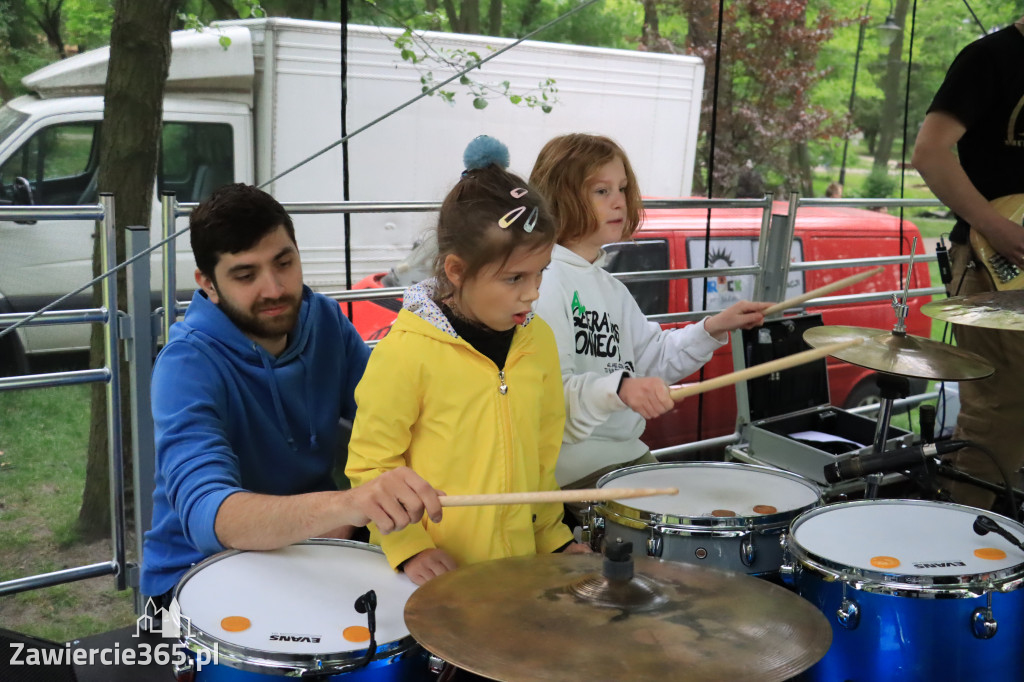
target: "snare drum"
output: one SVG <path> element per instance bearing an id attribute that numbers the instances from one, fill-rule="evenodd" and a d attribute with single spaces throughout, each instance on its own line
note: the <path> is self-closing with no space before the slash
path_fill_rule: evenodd
<path id="1" fill-rule="evenodd" d="M 393 572 L 379 548 L 353 541 L 316 539 L 272 551 L 226 551 L 208 558 L 187 572 L 174 591 L 181 639 L 191 656 L 183 674 L 194 668 L 196 682 L 267 680 L 269 676 L 312 677 L 349 682 L 415 680 L 427 678 L 426 654 L 411 637 L 404 623 L 404 606 L 416 587 L 406 576 Z M 375 612 L 377 650 L 372 660 L 363 665 L 369 643 L 368 616 L 355 610 L 355 601 L 372 588 L 378 600 Z"/>
<path id="2" fill-rule="evenodd" d="M 799 514 L 820 504 L 820 492 L 815 484 L 798 475 L 761 466 L 722 462 L 683 462 L 638 465 L 611 472 L 598 481 L 598 487 L 676 487 L 679 494 L 597 503 L 591 511 L 592 543 L 598 548 L 602 534 L 606 541 L 619 539 L 633 543 L 634 550 L 667 560 L 703 564 L 740 573 L 769 576 L 777 573 L 782 561 L 781 534 Z"/>
<path id="3" fill-rule="evenodd" d="M 1024 589 L 1024 552 L 997 534 L 977 535 L 973 530 L 974 519 L 983 512 L 1019 539 L 1024 539 L 1024 526 L 1007 518 L 961 505 L 917 500 L 867 500 L 829 505 L 807 512 L 794 521 L 787 543 L 787 553 L 794 561 L 792 578 L 798 593 L 816 605 L 832 623 L 833 639 L 829 652 L 805 674 L 808 680 L 834 681 L 857 680 L 984 680 L 988 682 L 1006 682 L 1024 680 Z"/>

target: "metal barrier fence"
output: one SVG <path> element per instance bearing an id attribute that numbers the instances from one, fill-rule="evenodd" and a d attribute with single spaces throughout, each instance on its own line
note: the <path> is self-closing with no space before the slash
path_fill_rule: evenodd
<path id="1" fill-rule="evenodd" d="M 171 325 L 188 306 L 176 298 L 175 251 L 176 219 L 188 215 L 196 204 L 178 204 L 172 193 L 161 196 L 162 293 L 160 306 L 152 310 L 149 281 L 149 230 L 130 227 L 127 233 L 128 314 L 110 316 L 117 309 L 117 288 L 108 275 L 102 278 L 104 307 L 96 309 L 44 312 L 26 323 L 29 314 L 0 314 L 0 329 L 19 323 L 36 325 L 100 322 L 104 325 L 105 368 L 18 377 L 0 378 L 0 390 L 106 381 L 110 463 L 113 559 L 109 562 L 0 582 L 0 596 L 102 575 L 116 575 L 118 589 L 138 588 L 137 566 L 125 561 L 124 479 L 121 438 L 118 339 L 125 340 L 132 392 L 131 415 L 133 429 L 134 513 L 137 557 L 142 557 L 142 539 L 151 522 L 151 488 L 155 466 L 155 450 L 149 400 L 149 383 L 155 351 L 161 338 L 166 339 Z M 769 194 L 762 199 L 709 199 L 653 200 L 645 202 L 645 208 L 760 208 L 762 215 L 757 261 L 754 266 L 614 273 L 623 282 L 744 275 L 755 275 L 754 300 L 779 300 L 786 289 L 788 271 L 910 262 L 910 255 L 880 258 L 788 263 L 797 212 L 801 206 L 942 206 L 937 200 L 804 199 L 792 194 L 787 215 L 772 217 L 773 197 Z M 114 198 L 105 194 L 97 206 L 0 208 L 0 220 L 93 218 L 99 222 L 104 271 L 109 275 L 114 265 Z M 289 214 L 427 212 L 438 210 L 440 202 L 335 202 L 283 204 Z M 739 433 L 654 451 L 656 456 L 665 457 L 736 443 Z M 340 302 L 402 297 L 403 288 L 325 292 Z M 803 304 L 808 307 L 888 299 L 898 291 L 867 294 L 822 297 Z M 698 320 L 707 314 L 703 311 L 650 316 L 660 323 Z M 899 402 L 909 407 L 938 396 L 929 392 Z M 940 287 L 910 290 L 910 296 L 934 295 L 945 291 Z M 917 256 L 916 262 L 935 261 L 935 255 Z"/>
<path id="2" fill-rule="evenodd" d="M 91 206 L 73 206 L 0 208 L 0 220 L 77 219 L 97 220 L 100 245 L 101 268 L 106 275 L 101 280 L 103 307 L 98 309 L 41 314 L 34 322 L 44 324 L 100 321 L 103 325 L 104 367 L 99 369 L 7 378 L 0 378 L 0 390 L 102 382 L 106 384 L 108 455 L 111 495 L 111 527 L 114 555 L 110 561 L 0 582 L 0 596 L 105 575 L 115 575 L 118 590 L 128 587 L 129 566 L 126 560 L 123 453 L 118 343 L 120 335 L 116 325 L 118 306 L 116 277 L 111 277 L 116 261 L 114 196 L 108 193 L 101 193 L 99 204 Z M 0 315 L 0 328 L 10 326 L 29 316 L 25 315 Z"/>

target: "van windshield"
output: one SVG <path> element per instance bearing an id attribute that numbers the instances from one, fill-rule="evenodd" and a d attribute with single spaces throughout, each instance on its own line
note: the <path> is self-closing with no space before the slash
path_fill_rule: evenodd
<path id="1" fill-rule="evenodd" d="M 28 114 L 17 111 L 9 106 L 0 107 L 0 147 L 4 142 L 28 117 Z"/>

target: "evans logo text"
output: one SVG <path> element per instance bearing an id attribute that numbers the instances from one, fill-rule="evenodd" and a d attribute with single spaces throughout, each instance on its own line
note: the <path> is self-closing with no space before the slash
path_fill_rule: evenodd
<path id="1" fill-rule="evenodd" d="M 920 569 L 929 568 L 963 567 L 967 565 L 962 561 L 940 561 L 936 562 L 915 562 L 913 566 Z"/>
<path id="2" fill-rule="evenodd" d="M 317 635 L 298 635 L 288 634 L 272 633 L 269 637 L 270 641 L 291 642 L 320 643 L 321 637 Z"/>

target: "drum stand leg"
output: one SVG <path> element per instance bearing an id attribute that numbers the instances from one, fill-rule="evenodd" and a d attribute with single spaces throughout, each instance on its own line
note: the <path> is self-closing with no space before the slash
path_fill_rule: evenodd
<path id="1" fill-rule="evenodd" d="M 881 403 L 878 415 L 873 446 L 873 452 L 877 454 L 884 452 L 890 424 L 894 400 L 907 397 L 909 393 L 909 382 L 907 377 L 880 372 L 877 376 L 876 381 L 879 388 Z M 883 478 L 883 473 L 876 473 L 866 476 L 866 482 L 865 499 L 872 499 L 877 497 L 879 487 Z"/>

